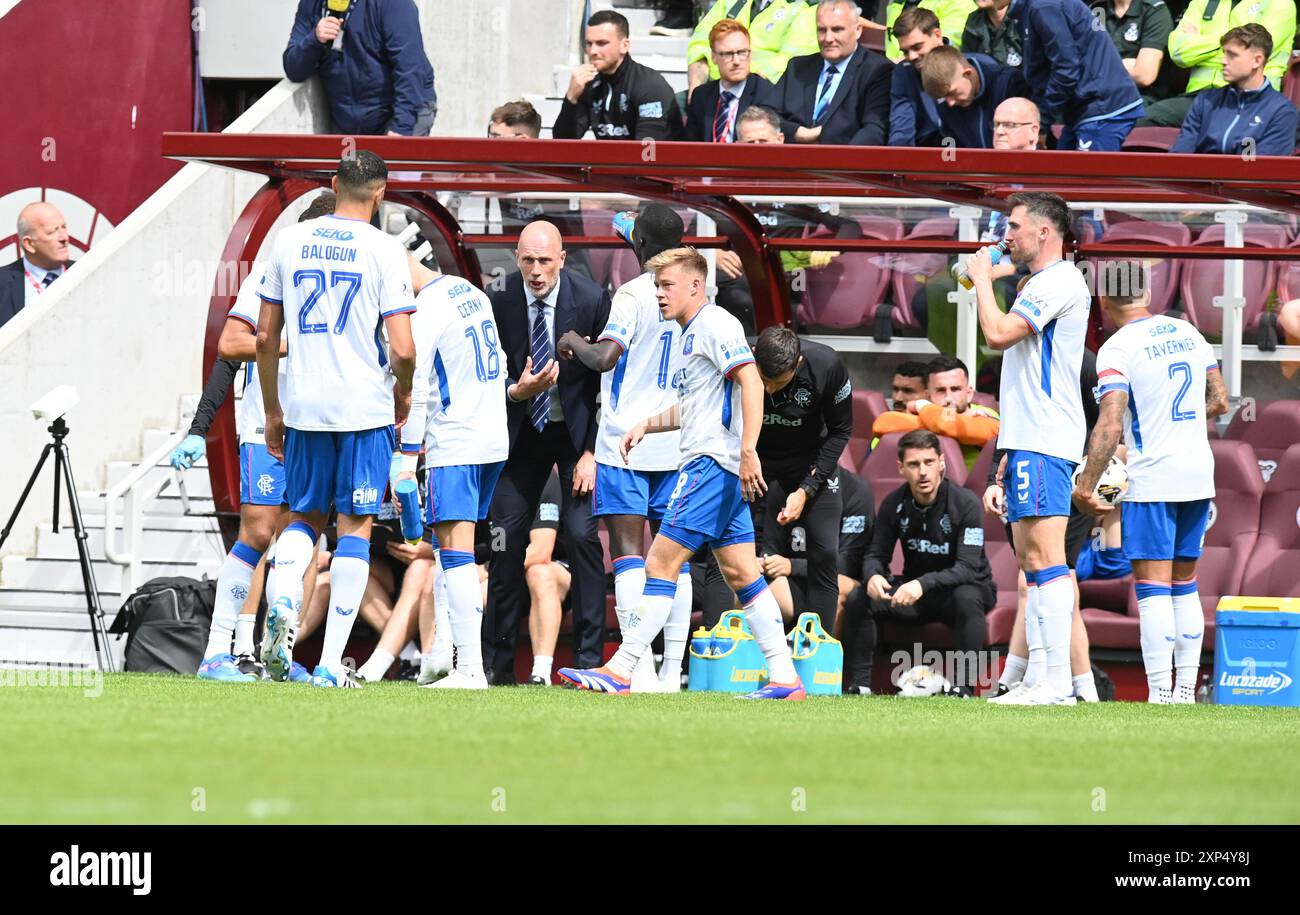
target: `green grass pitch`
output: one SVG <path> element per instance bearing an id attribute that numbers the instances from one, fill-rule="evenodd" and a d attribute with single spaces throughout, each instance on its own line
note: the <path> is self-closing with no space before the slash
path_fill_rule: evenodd
<path id="1" fill-rule="evenodd" d="M 552 688 L 499 688 L 483 692 L 433 691 L 388 681 L 356 691 L 327 691 L 294 684 L 214 684 L 176 677 L 124 674 L 106 677 L 96 699 L 75 687 L 0 688 L 0 713 L 6 745 L 0 782 L 0 823 L 125 823 L 333 822 L 342 823 L 732 823 L 1294 823 L 1300 820 L 1300 795 L 1291 785 L 1300 754 L 1300 710 L 1111 703 L 1073 708 L 997 708 L 976 700 L 818 697 L 803 703 L 745 703 L 720 694 L 609 697 Z"/>

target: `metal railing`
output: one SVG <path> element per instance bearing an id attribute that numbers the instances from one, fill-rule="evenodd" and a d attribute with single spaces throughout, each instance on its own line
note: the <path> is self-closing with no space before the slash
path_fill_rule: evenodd
<path id="1" fill-rule="evenodd" d="M 145 456 L 131 472 L 107 491 L 104 496 L 104 550 L 107 560 L 123 568 L 120 592 L 124 600 L 142 583 L 144 511 L 173 481 L 177 486 L 185 513 L 189 514 L 189 498 L 184 485 L 183 475 L 177 471 L 150 476 L 171 453 L 188 436 L 188 431 L 180 431 L 169 438 L 153 452 Z M 117 550 L 117 504 L 122 501 L 122 516 L 125 545 L 123 550 Z"/>

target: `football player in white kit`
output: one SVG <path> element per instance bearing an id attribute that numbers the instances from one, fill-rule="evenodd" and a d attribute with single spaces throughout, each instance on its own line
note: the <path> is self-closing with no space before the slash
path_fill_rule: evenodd
<path id="1" fill-rule="evenodd" d="M 1127 445 L 1128 491 L 1122 504 L 1123 552 L 1132 563 L 1140 617 L 1140 639 L 1151 704 L 1194 703 L 1205 618 L 1196 583 L 1196 563 L 1201 554 L 1211 498 L 1215 495 L 1213 454 L 1206 435 L 1207 420 L 1228 411 L 1228 395 L 1212 348 L 1194 326 L 1183 320 L 1149 313 L 1150 293 L 1142 279 L 1142 263 L 1120 261 L 1119 270 L 1108 270 L 1102 279 L 1113 288 L 1099 289 L 1101 306 L 1119 328 L 1098 353 L 1100 413 L 1090 441 L 1086 464 L 1072 496 L 1081 509 L 1101 516 L 1114 509 L 1093 491 L 1122 437 Z"/>
<path id="2" fill-rule="evenodd" d="M 609 533 L 609 547 L 614 571 L 615 607 L 621 633 L 625 636 L 635 622 L 635 611 L 645 587 L 644 532 L 647 519 L 656 533 L 676 482 L 681 455 L 679 432 L 663 432 L 644 441 L 624 463 L 619 448 L 624 435 L 646 417 L 659 414 L 677 402 L 674 377 L 681 326 L 660 314 L 653 273 L 648 271 L 621 286 L 613 296 L 608 322 L 594 345 L 570 330 L 556 346 L 561 358 L 578 358 L 590 369 L 602 373 L 601 408 L 595 455 L 597 461 L 592 514 L 602 517 Z M 689 563 L 682 564 L 670 615 L 664 627 L 664 665 L 656 677 L 652 654 L 644 654 L 632 674 L 632 692 L 675 692 L 679 689 L 693 597 Z M 666 250 L 680 247 L 684 226 L 679 214 L 663 204 L 647 204 L 635 217 L 635 224 L 628 225 L 632 214 L 618 214 L 614 228 L 628 234 L 640 265 Z"/>
<path id="3" fill-rule="evenodd" d="M 806 694 L 793 666 L 778 605 L 758 567 L 749 501 L 766 491 L 756 448 L 763 415 L 763 386 L 741 323 L 721 307 L 706 301 L 707 261 L 693 248 L 677 248 L 661 253 L 644 264 L 654 275 L 661 315 L 681 325 L 680 363 L 675 375 L 679 404 L 637 423 L 624 437 L 620 450 L 625 461 L 647 434 L 680 429 L 682 461 L 664 518 L 647 556 L 645 589 L 636 610 L 637 620 L 625 635 L 621 647 L 607 665 L 593 669 L 560 668 L 559 678 L 578 688 L 605 693 L 628 693 L 633 670 L 669 617 L 681 565 L 705 543 L 713 549 L 726 580 L 739 597 L 752 633 L 767 661 L 770 683 L 744 698 L 801 701 Z"/>
<path id="4" fill-rule="evenodd" d="M 1066 523 L 1071 509 L 1071 478 L 1081 458 L 1086 434 L 1079 382 L 1091 297 L 1081 270 L 1063 258 L 1063 242 L 1071 224 L 1068 206 L 1060 196 L 1043 192 L 1024 192 L 1010 195 L 1006 240 L 1013 263 L 1027 266 L 1031 274 L 1006 314 L 998 308 L 992 284 L 992 264 L 986 248 L 969 258 L 966 271 L 974 284 L 980 325 L 989 346 L 1005 352 L 999 398 L 1002 422 L 997 445 L 1007 451 L 1006 502 L 1018 559 L 1027 579 L 1026 632 L 1031 662 L 1045 654 L 1046 675 L 1042 681 L 990 700 L 1001 705 L 1075 705 L 1069 653 L 1074 591 L 1065 554 Z"/>
<path id="5" fill-rule="evenodd" d="M 256 370 L 256 328 L 260 306 L 254 274 L 242 284 L 217 344 L 218 358 L 242 362 L 245 369 L 244 391 L 237 417 L 240 465 L 240 528 L 236 540 L 218 575 L 213 614 L 203 661 L 198 670 L 198 678 L 230 682 L 254 682 L 262 677 L 262 665 L 253 656 L 257 601 L 253 579 L 260 562 L 273 537 L 281 532 L 289 517 L 285 508 L 284 464 L 267 452 L 264 436 L 264 414 L 260 385 Z M 330 191 L 320 194 L 299 217 L 299 223 L 334 212 L 335 196 Z M 311 678 L 301 665 L 294 665 L 288 679 L 301 682 Z M 309 570 L 305 591 L 309 592 L 315 577 Z"/>
<path id="6" fill-rule="evenodd" d="M 369 223 L 386 190 L 387 168 L 382 159 L 368 150 L 344 157 L 332 182 L 337 198 L 336 213 L 284 229 L 276 240 L 259 292 L 263 302 L 258 322 L 257 361 L 266 413 L 265 437 L 268 451 L 286 465 L 286 495 L 293 519 L 277 543 L 275 565 L 268 584 L 269 606 L 261 657 L 273 679 L 283 679 L 288 673 L 304 577 L 318 536 L 332 506 L 337 509 L 338 543 L 331 564 L 331 601 L 321 658 L 311 680 L 314 685 L 360 687 L 354 672 L 344 666 L 342 657 L 369 575 L 369 532 L 382 498 L 395 445 L 394 423 L 405 423 L 409 410 L 415 355 L 409 316 L 415 310 L 407 254 L 402 245 Z M 281 331 L 287 332 L 286 397 L 282 408 L 278 394 Z M 387 333 L 387 353 L 380 339 L 381 327 Z"/>
<path id="7" fill-rule="evenodd" d="M 455 669 L 447 676 L 422 685 L 435 688 L 487 689 L 482 658 L 483 597 L 474 555 L 475 524 L 485 518 L 509 452 L 503 356 L 489 298 L 465 279 L 435 272 L 413 262 L 412 277 L 419 289 L 416 314 L 410 319 L 417 357 L 410 416 L 401 433 L 404 466 L 399 478 L 413 479 L 420 443 L 425 444 L 426 488 L 425 522 L 434 526 L 439 569 L 436 599 L 439 623 L 447 619 L 455 652 Z"/>

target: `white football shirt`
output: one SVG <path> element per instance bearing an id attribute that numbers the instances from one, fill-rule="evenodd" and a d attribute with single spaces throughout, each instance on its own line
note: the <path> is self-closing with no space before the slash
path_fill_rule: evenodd
<path id="1" fill-rule="evenodd" d="M 256 361 L 244 362 L 243 390 L 237 413 L 236 423 L 240 444 L 265 444 L 265 412 Z M 256 331 L 261 303 L 257 291 L 263 271 L 262 265 L 257 265 L 242 284 L 235 301 L 228 313 L 228 317 L 234 317 L 248 324 Z M 277 380 L 282 404 L 286 394 L 285 376 L 282 370 Z"/>
<path id="2" fill-rule="evenodd" d="M 1079 463 L 1085 446 L 1086 426 L 1081 400 L 1080 377 L 1091 298 L 1086 282 L 1076 265 L 1062 259 L 1033 274 L 1018 295 L 1008 313 L 1019 315 L 1030 325 L 1031 333 L 1005 351 L 1001 373 L 999 403 L 1001 422 L 998 443 L 999 448 L 1029 451 Z"/>
<path id="3" fill-rule="evenodd" d="M 393 424 L 394 406 L 381 325 L 385 317 L 415 311 L 406 251 L 397 240 L 361 220 L 328 215 L 283 228 L 274 245 L 258 295 L 283 307 L 288 353 L 279 370 L 287 377 L 283 407 L 286 427 L 302 431 L 361 431 Z"/>
<path id="4" fill-rule="evenodd" d="M 732 474 L 739 474 L 743 423 L 740 388 L 731 377 L 736 370 L 754 360 L 741 323 L 722 307 L 708 302 L 682 330 L 680 363 L 676 373 L 680 412 L 680 442 L 683 465 L 696 457 L 709 455 Z"/>
<path id="5" fill-rule="evenodd" d="M 416 345 L 417 365 L 413 386 L 411 414 L 401 433 L 403 452 L 417 450 L 422 436 L 426 447 L 425 467 L 489 464 L 507 459 L 509 451 L 506 402 L 506 367 L 489 298 L 466 280 L 443 274 L 423 287 L 416 299 L 417 309 L 412 318 L 412 330 Z"/>
<path id="6" fill-rule="evenodd" d="M 1125 440 L 1128 446 L 1127 466 L 1130 485 L 1125 499 L 1137 502 L 1177 502 L 1213 498 L 1215 494 L 1213 454 L 1206 433 L 1206 374 L 1219 368 L 1211 346 L 1194 326 L 1181 319 L 1153 316 L 1128 323 L 1117 331 L 1098 351 L 1099 397 L 1122 390 L 1129 398 L 1125 418 Z"/>
<path id="7" fill-rule="evenodd" d="M 598 339 L 615 341 L 624 351 L 615 367 L 601 377 L 601 409 L 595 455 L 598 463 L 644 471 L 676 471 L 681 459 L 680 434 L 675 431 L 649 435 L 631 451 L 626 466 L 619 452 L 619 445 L 624 435 L 638 423 L 667 409 L 676 402 L 677 394 L 673 384 L 677 365 L 681 327 L 678 322 L 662 319 L 656 298 L 653 272 L 647 272 L 621 286 L 613 296 L 609 318 Z"/>

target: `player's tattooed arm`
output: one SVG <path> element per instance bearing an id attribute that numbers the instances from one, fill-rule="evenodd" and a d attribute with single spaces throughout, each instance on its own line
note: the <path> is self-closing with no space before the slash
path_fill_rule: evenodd
<path id="1" fill-rule="evenodd" d="M 1214 368 L 1206 374 L 1206 401 L 1207 417 L 1212 419 L 1227 413 L 1229 408 L 1229 396 L 1220 371 Z"/>
<path id="2" fill-rule="evenodd" d="M 1128 394 L 1122 390 L 1108 393 L 1101 401 L 1099 415 L 1088 446 L 1087 462 L 1075 488 L 1076 493 L 1092 493 L 1122 438 L 1122 419 L 1128 403 Z"/>
<path id="3" fill-rule="evenodd" d="M 614 341 L 606 339 L 593 343 L 575 331 L 569 330 L 557 342 L 557 349 L 560 356 L 565 359 L 578 358 L 583 365 L 595 372 L 602 373 L 613 370 L 622 354 L 622 347 Z"/>

